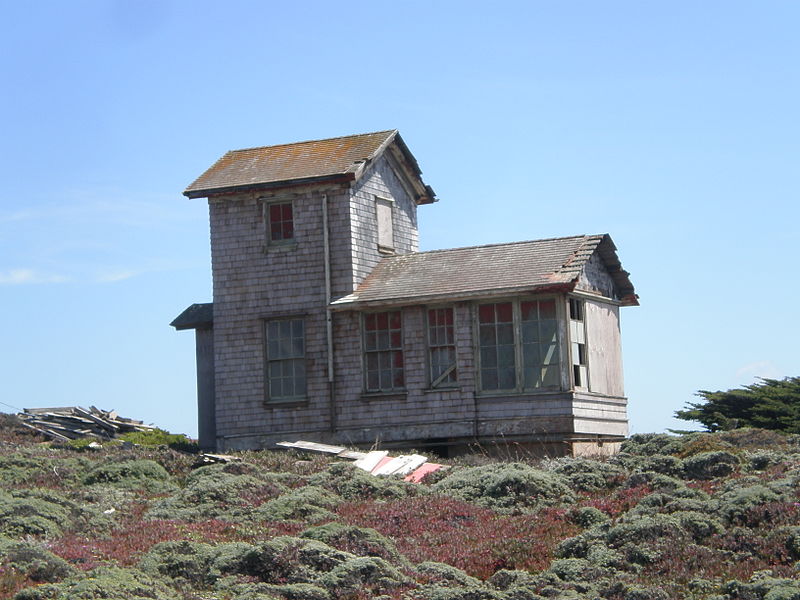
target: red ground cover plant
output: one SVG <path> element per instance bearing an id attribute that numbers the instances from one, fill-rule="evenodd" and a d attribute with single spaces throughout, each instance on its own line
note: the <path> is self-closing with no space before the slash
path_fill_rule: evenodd
<path id="1" fill-rule="evenodd" d="M 74 533 L 63 536 L 51 544 L 51 551 L 80 569 L 89 570 L 105 562 L 112 561 L 122 566 L 134 566 L 144 553 L 157 543 L 168 541 L 188 540 L 213 544 L 237 541 L 253 542 L 283 535 L 294 535 L 304 528 L 302 524 L 269 522 L 251 523 L 235 523 L 214 519 L 198 522 L 187 522 L 175 520 L 149 520 L 142 518 L 147 505 L 135 505 L 129 514 L 124 517 L 109 537 L 92 537 Z"/>
<path id="2" fill-rule="evenodd" d="M 431 561 L 444 562 L 459 568 L 476 577 L 484 579 L 503 568 L 537 571 L 547 568 L 553 557 L 553 550 L 562 539 L 576 535 L 582 529 L 568 522 L 565 509 L 548 508 L 531 515 L 503 515 L 457 500 L 441 497 L 422 497 L 384 503 L 372 501 L 342 504 L 337 510 L 343 522 L 353 525 L 373 528 L 394 540 L 400 552 L 413 562 Z"/>
<path id="3" fill-rule="evenodd" d="M 626 489 L 617 489 L 610 493 L 597 492 L 586 495 L 576 503 L 581 507 L 593 507 L 604 512 L 613 518 L 625 513 L 632 508 L 637 505 L 642 498 L 652 493 L 652 488 L 646 484 Z"/>

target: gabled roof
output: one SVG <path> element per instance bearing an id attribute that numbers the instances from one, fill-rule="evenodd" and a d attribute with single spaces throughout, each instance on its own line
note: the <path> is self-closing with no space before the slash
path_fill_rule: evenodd
<path id="1" fill-rule="evenodd" d="M 613 243 L 607 234 L 568 237 L 413 253 L 384 258 L 358 287 L 355 292 L 332 303 L 334 307 L 342 309 L 394 304 L 394 305 L 447 300 L 465 299 L 524 292 L 567 291 L 574 289 L 583 268 L 594 253 L 598 253 L 615 282 L 622 304 L 627 305 L 639 305 L 627 272 L 622 269 Z"/>
<path id="2" fill-rule="evenodd" d="M 195 303 L 188 307 L 169 324 L 177 330 L 194 329 L 207 329 L 213 327 L 213 303 Z"/>
<path id="3" fill-rule="evenodd" d="M 435 198 L 433 190 L 422 182 L 419 166 L 396 130 L 377 132 L 318 140 L 229 151 L 207 170 L 183 192 L 189 198 L 206 197 L 219 194 L 328 181 L 348 181 L 357 179 L 367 165 L 390 148 L 398 163 L 412 181 L 417 192 L 416 201 L 421 204 L 433 202 Z"/>

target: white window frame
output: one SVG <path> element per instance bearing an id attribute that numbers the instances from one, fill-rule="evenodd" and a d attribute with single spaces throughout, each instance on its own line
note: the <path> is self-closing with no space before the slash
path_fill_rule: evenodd
<path id="1" fill-rule="evenodd" d="M 362 313 L 361 325 L 362 329 L 362 347 L 364 383 L 364 392 L 369 393 L 388 393 L 400 391 L 405 391 L 405 383 L 406 379 L 403 331 L 403 315 L 401 309 Z M 381 315 L 386 315 L 387 325 L 385 329 L 380 327 Z M 393 315 L 399 319 L 397 327 L 393 327 Z M 399 383 L 397 379 L 398 373 L 400 378 Z"/>
<path id="2" fill-rule="evenodd" d="M 267 403 L 279 403 L 305 400 L 307 395 L 306 343 L 305 338 L 305 319 L 297 316 L 264 319 L 263 323 L 264 341 L 264 359 L 265 399 Z M 291 382 L 291 393 L 285 394 L 282 389 L 287 381 Z M 281 389 L 280 393 L 274 392 L 279 386 Z"/>

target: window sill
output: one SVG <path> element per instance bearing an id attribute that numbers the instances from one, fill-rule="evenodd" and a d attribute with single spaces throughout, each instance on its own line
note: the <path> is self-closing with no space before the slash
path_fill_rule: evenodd
<path id="1" fill-rule="evenodd" d="M 285 252 L 292 251 L 296 249 L 298 244 L 295 240 L 290 242 L 281 243 L 277 242 L 274 242 L 270 244 L 265 244 L 263 248 L 263 253 L 266 254 L 274 252 Z"/>
<path id="2" fill-rule="evenodd" d="M 378 400 L 405 400 L 407 397 L 407 391 L 403 390 L 403 391 L 372 392 L 363 392 L 360 399 L 367 401 Z"/>
<path id="3" fill-rule="evenodd" d="M 454 385 L 450 386 L 445 386 L 434 388 L 428 388 L 421 391 L 426 394 L 448 392 L 461 392 L 462 389 L 460 385 Z"/>
<path id="4" fill-rule="evenodd" d="M 278 400 L 268 400 L 263 403 L 264 408 L 268 409 L 308 407 L 308 401 L 307 397 L 302 399 Z"/>
<path id="5" fill-rule="evenodd" d="M 499 391 L 480 391 L 476 393 L 476 397 L 483 399 L 496 399 L 501 400 L 510 397 L 515 398 L 534 395 L 550 395 L 566 393 L 571 393 L 573 390 L 562 390 L 555 388 L 551 388 L 547 389 L 540 389 L 520 391 L 519 390 Z"/>

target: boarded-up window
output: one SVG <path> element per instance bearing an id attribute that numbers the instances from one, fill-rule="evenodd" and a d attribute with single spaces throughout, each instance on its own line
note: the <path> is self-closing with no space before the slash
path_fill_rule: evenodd
<path id="1" fill-rule="evenodd" d="M 268 242 L 272 244 L 289 242 L 294 239 L 293 208 L 291 202 L 269 203 L 266 208 L 267 216 L 267 222 Z"/>
<path id="2" fill-rule="evenodd" d="M 540 389 L 557 389 L 560 385 L 560 356 L 556 302 L 551 299 L 495 303 L 478 305 L 480 379 L 481 389 L 485 391 L 530 391 Z"/>
<path id="3" fill-rule="evenodd" d="M 574 386 L 584 388 L 588 387 L 588 373 L 584 312 L 584 301 L 571 298 L 569 304 L 571 355 L 572 371 Z"/>
<path id="4" fill-rule="evenodd" d="M 427 311 L 428 325 L 428 343 L 431 387 L 434 388 L 456 383 L 457 379 L 455 342 L 453 308 L 433 308 Z"/>
<path id="5" fill-rule="evenodd" d="M 304 321 L 300 319 L 280 319 L 265 322 L 267 399 L 271 401 L 302 399 L 306 396 L 305 348 L 304 337 Z"/>
<path id="6" fill-rule="evenodd" d="M 400 310 L 387 312 L 365 314 L 363 322 L 365 377 L 365 389 L 369 392 L 375 392 L 399 390 L 404 388 L 404 364 L 402 346 L 402 322 Z"/>
<path id="7" fill-rule="evenodd" d="M 379 251 L 390 252 L 394 251 L 393 226 L 393 200 L 376 197 L 376 211 L 378 231 L 378 247 Z"/>

